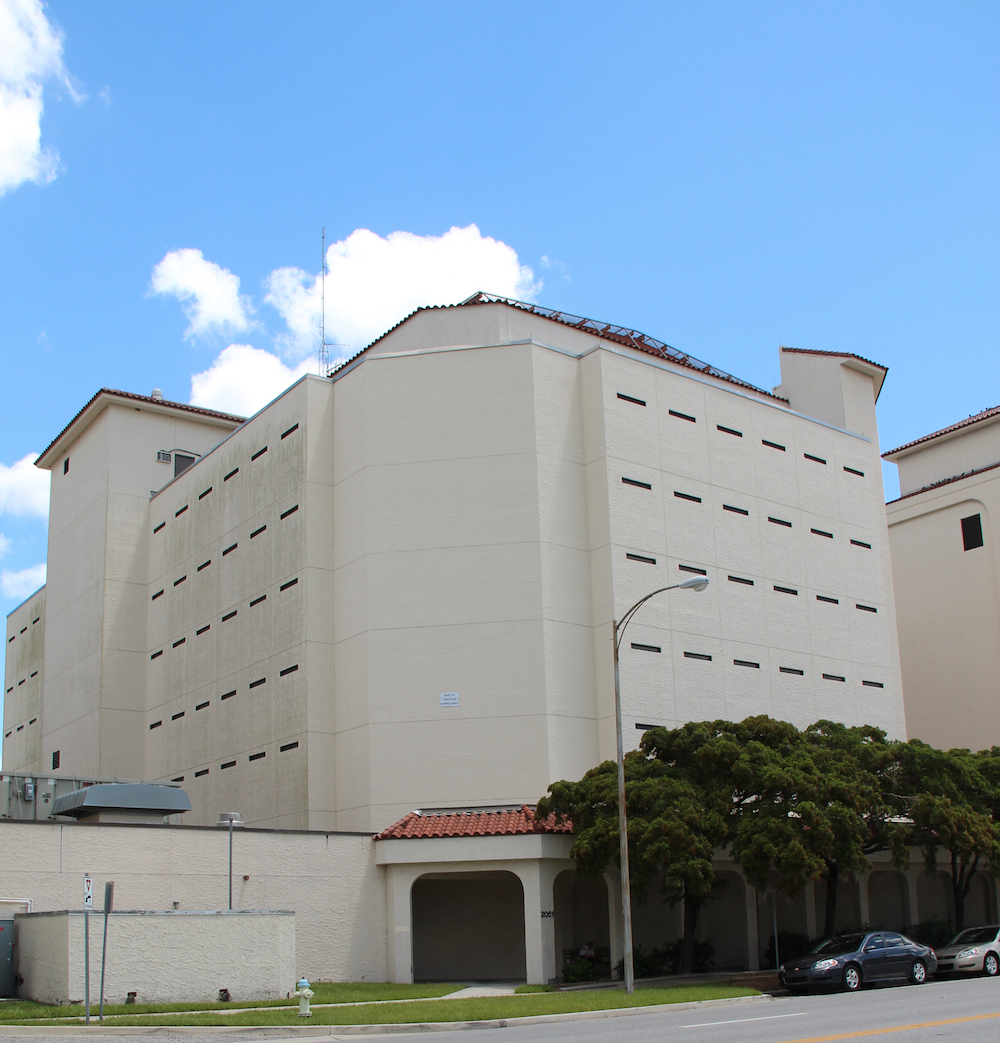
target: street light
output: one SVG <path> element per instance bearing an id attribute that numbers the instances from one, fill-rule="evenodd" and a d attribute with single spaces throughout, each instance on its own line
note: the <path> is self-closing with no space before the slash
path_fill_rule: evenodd
<path id="1" fill-rule="evenodd" d="M 232 911 L 232 874 L 233 852 L 233 827 L 243 827 L 244 823 L 239 812 L 221 812 L 216 825 L 220 827 L 228 826 L 229 834 L 229 910 Z"/>
<path id="2" fill-rule="evenodd" d="M 624 631 L 634 614 L 644 603 L 657 594 L 674 589 L 688 589 L 701 592 L 709 585 L 707 576 L 697 576 L 677 584 L 655 590 L 638 601 L 624 615 L 621 621 L 613 621 L 614 670 L 616 721 L 618 787 L 621 877 L 622 905 L 624 936 L 624 965 L 626 992 L 630 994 L 635 991 L 634 976 L 627 827 L 621 700 L 619 674 L 619 648 Z"/>

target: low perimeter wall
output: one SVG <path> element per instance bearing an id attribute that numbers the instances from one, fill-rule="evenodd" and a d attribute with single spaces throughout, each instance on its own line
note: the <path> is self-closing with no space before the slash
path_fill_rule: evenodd
<path id="1" fill-rule="evenodd" d="M 104 1002 L 124 1003 L 129 992 L 135 992 L 137 1003 L 215 1001 L 221 988 L 228 989 L 233 1001 L 250 1001 L 284 998 L 295 986 L 295 913 L 282 911 L 220 912 L 177 911 L 151 912 L 113 911 L 109 917 Z M 85 920 L 83 912 L 40 912 L 16 917 L 17 973 L 23 978 L 19 996 L 49 1003 L 82 1002 L 85 995 Z M 92 1006 L 99 1005 L 104 914 L 96 913 L 90 915 L 90 993 Z"/>

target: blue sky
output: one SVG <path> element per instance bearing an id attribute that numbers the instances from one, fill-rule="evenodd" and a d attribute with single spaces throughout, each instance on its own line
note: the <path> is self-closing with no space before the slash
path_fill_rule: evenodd
<path id="1" fill-rule="evenodd" d="M 630 3 L 152 4 L 0 1 L 0 204 L 0 347 L 4 374 L 0 458 L 0 608 L 13 609 L 45 560 L 45 498 L 22 459 L 41 450 L 100 385 L 235 408 L 297 372 L 313 357 L 321 226 L 334 247 L 328 293 L 328 333 L 353 351 L 416 303 L 446 303 L 478 289 L 533 297 L 538 303 L 640 329 L 763 387 L 779 382 L 778 345 L 852 351 L 890 366 L 878 413 L 884 450 L 997 403 L 1000 264 L 1000 7 L 994 3 Z"/>

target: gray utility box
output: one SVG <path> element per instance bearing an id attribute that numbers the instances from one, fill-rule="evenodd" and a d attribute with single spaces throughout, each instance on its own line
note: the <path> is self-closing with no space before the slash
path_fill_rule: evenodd
<path id="1" fill-rule="evenodd" d="M 14 933 L 14 920 L 0 920 L 0 997 L 12 997 L 14 993 L 14 976 L 13 955 Z"/>

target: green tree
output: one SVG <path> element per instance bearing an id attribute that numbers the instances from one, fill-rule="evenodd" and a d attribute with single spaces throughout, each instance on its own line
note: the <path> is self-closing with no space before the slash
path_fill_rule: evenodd
<path id="1" fill-rule="evenodd" d="M 922 847 L 928 871 L 935 871 L 939 854 L 944 851 L 948 859 L 956 930 L 964 930 L 966 901 L 976 874 L 981 868 L 996 874 L 1000 869 L 1000 829 L 993 817 L 1000 795 L 994 780 L 1000 776 L 994 751 L 975 754 L 963 749 L 939 750 L 915 739 L 899 746 L 898 797 L 912 823 L 909 837 L 913 845 Z"/>
<path id="2" fill-rule="evenodd" d="M 636 895 L 643 896 L 652 884 L 659 882 L 667 900 L 683 902 L 683 930 L 679 972 L 690 973 L 693 965 L 694 940 L 701 906 L 711 892 L 715 879 L 712 862 L 714 848 L 725 841 L 726 818 L 706 802 L 703 795 L 695 785 L 641 750 L 625 755 L 626 802 L 630 877 Z M 579 782 L 560 781 L 549 786 L 549 795 L 538 803 L 540 817 L 554 812 L 560 820 L 569 818 L 573 824 L 574 841 L 571 853 L 581 871 L 595 873 L 619 861 L 619 835 L 617 765 L 610 760 L 589 771 Z"/>

